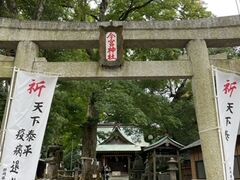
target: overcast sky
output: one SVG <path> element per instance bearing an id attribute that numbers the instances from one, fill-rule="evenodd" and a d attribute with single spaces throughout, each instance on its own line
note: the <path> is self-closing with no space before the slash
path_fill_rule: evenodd
<path id="1" fill-rule="evenodd" d="M 237 1 L 240 7 L 240 0 L 203 0 L 206 4 L 206 6 L 208 10 L 213 12 L 214 15 L 219 16 L 223 16 L 238 15 L 238 12 L 236 2 Z"/>

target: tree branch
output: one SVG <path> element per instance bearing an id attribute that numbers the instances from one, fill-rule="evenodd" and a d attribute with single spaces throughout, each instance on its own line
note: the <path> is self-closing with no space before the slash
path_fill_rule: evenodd
<path id="1" fill-rule="evenodd" d="M 130 4 L 127 10 L 128 11 L 123 12 L 118 19 L 121 20 L 119 19 L 123 19 L 122 18 L 125 14 L 126 12 L 131 10 L 133 7 L 133 1 L 135 0 L 131 0 Z"/>
<path id="2" fill-rule="evenodd" d="M 127 19 L 130 13 L 132 13 L 132 12 L 140 9 L 145 7 L 149 4 L 155 0 L 148 0 L 148 1 L 144 3 L 141 5 L 133 7 L 130 6 L 132 6 L 130 3 L 129 9 L 123 13 L 121 15 L 119 18 L 120 21 L 123 21 Z"/>
<path id="3" fill-rule="evenodd" d="M 0 0 L 0 7 L 4 7 L 4 0 Z"/>
<path id="4" fill-rule="evenodd" d="M 186 84 L 188 79 L 184 79 L 181 83 L 176 89 L 175 92 L 177 93 L 173 94 L 171 93 L 170 97 L 173 97 L 173 101 L 175 101 L 181 98 L 184 94 L 185 93 L 187 92 L 183 91 L 184 88 Z"/>
<path id="5" fill-rule="evenodd" d="M 37 5 L 34 17 L 35 20 L 40 20 L 42 16 L 44 8 L 44 3 L 45 5 L 46 0 L 39 0 Z"/>
<path id="6" fill-rule="evenodd" d="M 86 49 L 85 48 L 86 52 L 92 61 L 94 54 L 94 53 L 93 49 Z"/>
<path id="7" fill-rule="evenodd" d="M 100 21 L 104 21 L 105 19 L 105 13 L 107 9 L 108 5 L 108 0 L 102 0 L 101 4 L 100 5 L 100 14 L 99 19 Z"/>
<path id="8" fill-rule="evenodd" d="M 17 8 L 16 1 L 14 0 L 6 0 L 7 7 L 9 10 L 9 11 L 13 17 L 17 17 L 18 11 L 17 13 Z"/>
<path id="9" fill-rule="evenodd" d="M 90 14 L 88 14 L 96 20 L 96 21 L 100 21 L 99 17 L 95 16 L 97 15 Z"/>

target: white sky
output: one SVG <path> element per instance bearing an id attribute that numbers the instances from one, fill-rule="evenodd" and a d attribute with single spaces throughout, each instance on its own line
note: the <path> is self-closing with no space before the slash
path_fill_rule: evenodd
<path id="1" fill-rule="evenodd" d="M 213 13 L 214 15 L 219 16 L 225 16 L 238 15 L 238 11 L 236 3 L 236 1 L 238 2 L 239 9 L 240 7 L 240 0 L 208 0 L 203 0 L 206 4 L 207 9 Z"/>

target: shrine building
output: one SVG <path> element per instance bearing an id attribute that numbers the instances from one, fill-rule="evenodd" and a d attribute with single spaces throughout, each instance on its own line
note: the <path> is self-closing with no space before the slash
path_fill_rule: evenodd
<path id="1" fill-rule="evenodd" d="M 146 175 L 146 179 L 156 179 L 156 172 L 167 172 L 167 163 L 172 157 L 179 162 L 177 166 L 180 166 L 180 157 L 179 152 L 183 145 L 175 141 L 166 135 L 156 142 L 150 144 L 144 140 L 144 135 L 138 128 L 134 127 L 121 125 L 122 126 L 111 123 L 98 125 L 98 135 L 97 140 L 98 142 L 96 150 L 97 152 L 97 159 L 102 167 L 106 165 L 110 167 L 112 176 L 123 176 L 125 175 L 131 177 L 137 176 L 141 177 Z M 131 179 L 137 179 L 136 177 Z"/>
<path id="2" fill-rule="evenodd" d="M 103 124 L 98 126 L 98 142 L 96 152 L 97 150 L 97 160 L 100 161 L 103 166 L 107 165 L 110 167 L 113 174 L 115 173 L 120 175 L 123 174 L 129 174 L 136 154 L 141 154 L 142 148 L 147 147 L 150 143 L 145 142 L 143 134 L 139 130 L 139 129 L 127 126 L 120 126 L 112 124 Z"/>
<path id="3" fill-rule="evenodd" d="M 191 173 L 192 179 L 206 179 L 206 175 L 205 170 L 203 158 L 201 145 L 201 141 L 199 140 L 196 141 L 186 146 L 182 149 L 182 153 L 185 153 L 190 154 L 191 169 Z M 237 140 L 235 149 L 234 164 L 234 178 L 236 179 L 240 179 L 240 130 L 239 128 L 238 133 Z"/>

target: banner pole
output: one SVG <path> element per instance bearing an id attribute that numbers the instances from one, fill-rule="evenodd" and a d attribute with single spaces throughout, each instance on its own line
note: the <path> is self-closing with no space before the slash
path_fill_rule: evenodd
<path id="1" fill-rule="evenodd" d="M 212 64 L 211 69 L 212 79 L 213 83 L 213 87 L 214 93 L 215 105 L 217 120 L 218 132 L 220 144 L 221 150 L 220 148 L 221 154 L 221 155 L 223 166 L 223 170 L 224 178 L 225 180 L 227 179 L 226 174 L 226 163 L 224 154 L 223 143 L 221 132 L 222 128 L 221 130 L 219 115 L 218 104 L 217 98 L 218 98 L 215 85 L 216 84 L 215 81 L 215 68 Z"/>
<path id="2" fill-rule="evenodd" d="M 15 86 L 16 74 L 18 70 L 15 66 L 13 69 L 13 71 L 11 81 L 9 93 L 6 104 L 5 109 L 5 110 L 2 123 L 1 128 L 0 137 L 1 135 L 0 144 L 0 164 L 1 166 L 2 154 L 4 142 L 6 131 L 7 124 L 8 122 L 9 114 L 11 106 L 13 93 L 14 87 Z"/>

